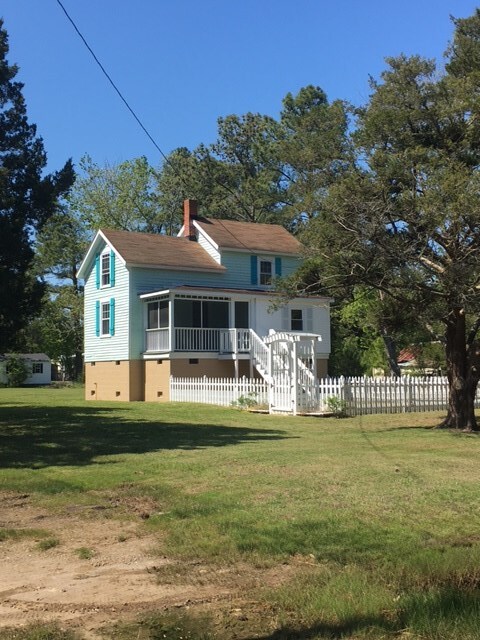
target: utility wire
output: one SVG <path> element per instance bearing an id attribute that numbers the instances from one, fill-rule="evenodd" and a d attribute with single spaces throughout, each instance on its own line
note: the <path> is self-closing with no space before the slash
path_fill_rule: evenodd
<path id="1" fill-rule="evenodd" d="M 171 164 L 170 160 L 168 158 L 144 125 L 115 83 L 84 37 L 60 0 L 56 0 L 58 4 L 82 41 L 109 82 L 125 105 L 144 132 L 164 159 Z"/>
<path id="2" fill-rule="evenodd" d="M 124 96 L 111 77 L 90 46 L 72 18 L 67 11 L 61 0 L 55 0 L 60 7 L 89 52 L 109 82 L 138 124 L 158 151 L 164 159 L 170 166 L 176 175 L 180 178 L 187 190 L 190 188 L 182 172 L 177 169 L 172 161 L 165 154 L 139 118 Z M 237 200 L 242 209 L 244 208 L 236 192 L 226 185 L 218 180 L 215 180 L 215 182 Z"/>

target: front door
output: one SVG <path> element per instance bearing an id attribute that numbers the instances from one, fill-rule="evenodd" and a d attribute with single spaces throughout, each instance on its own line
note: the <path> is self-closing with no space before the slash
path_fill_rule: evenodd
<path id="1" fill-rule="evenodd" d="M 248 329 L 250 325 L 249 322 L 249 303 L 244 301 L 235 301 L 234 312 L 234 325 L 236 329 Z"/>

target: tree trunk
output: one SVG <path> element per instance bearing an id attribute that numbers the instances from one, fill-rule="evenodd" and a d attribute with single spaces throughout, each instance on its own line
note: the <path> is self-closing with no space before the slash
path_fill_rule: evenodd
<path id="1" fill-rule="evenodd" d="M 380 331 L 384 343 L 387 359 L 391 374 L 395 377 L 401 377 L 401 371 L 397 361 L 396 345 L 394 340 L 388 333 L 385 327 L 381 326 Z"/>
<path id="2" fill-rule="evenodd" d="M 446 335 L 446 347 L 447 375 L 449 383 L 449 395 L 447 417 L 438 427 L 443 428 L 458 429 L 465 431 L 478 431 L 474 409 L 474 403 L 478 379 L 473 370 L 467 349 L 466 338 L 465 311 L 460 308 L 456 308 L 451 311 L 447 320 Z"/>

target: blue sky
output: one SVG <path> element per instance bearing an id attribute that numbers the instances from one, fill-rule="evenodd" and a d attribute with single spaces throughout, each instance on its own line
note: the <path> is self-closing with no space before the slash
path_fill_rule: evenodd
<path id="1" fill-rule="evenodd" d="M 466 17 L 473 13 L 477 3 L 467 0 L 361 0 L 294 0 L 202 0 L 61 0 L 82 33 L 165 154 L 182 145 L 192 149 L 201 142 L 210 143 L 215 139 L 217 117 L 233 113 L 242 114 L 249 111 L 278 116 L 283 96 L 308 84 L 321 85 L 330 99 L 343 98 L 359 105 L 369 97 L 368 74 L 377 77 L 385 66 L 384 57 L 407 53 L 440 59 L 453 32 L 449 16 Z M 76 162 L 87 152 L 98 164 L 113 163 L 143 155 L 156 167 L 162 159 L 105 79 L 55 0 L 2 0 L 1 11 L 10 40 L 9 61 L 19 64 L 30 121 L 36 123 L 48 155 L 50 170 L 58 169 L 69 156 Z"/>

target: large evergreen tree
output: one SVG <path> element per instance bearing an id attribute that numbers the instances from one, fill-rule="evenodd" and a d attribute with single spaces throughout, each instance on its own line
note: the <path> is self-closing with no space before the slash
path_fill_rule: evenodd
<path id="1" fill-rule="evenodd" d="M 8 63 L 8 36 L 0 19 L 0 353 L 14 347 L 18 333 L 36 313 L 40 307 L 45 288 L 44 282 L 36 276 L 33 269 L 34 253 L 33 244 L 36 232 L 40 229 L 53 213 L 59 198 L 66 192 L 73 182 L 73 168 L 69 161 L 61 171 L 51 175 L 41 175 L 47 162 L 42 139 L 36 135 L 36 127 L 28 122 L 25 103 L 22 93 L 22 84 L 16 81 L 17 67 Z"/>
<path id="2" fill-rule="evenodd" d="M 441 74 L 434 62 L 415 56 L 390 59 L 379 83 L 372 83 L 372 94 L 366 107 L 360 110 L 357 130 L 354 137 L 357 151 L 357 164 L 331 191 L 326 211 L 312 223 L 308 237 L 313 252 L 323 265 L 319 283 L 328 288 L 357 284 L 376 289 L 395 302 L 400 310 L 413 309 L 417 318 L 424 318 L 426 323 L 443 322 L 450 393 L 448 414 L 443 426 L 472 430 L 478 429 L 474 412 L 474 399 L 480 375 L 480 352 L 477 335 L 480 325 L 480 203 L 480 14 L 479 10 L 470 18 L 456 21 L 454 41 L 448 52 L 446 71 Z"/>

